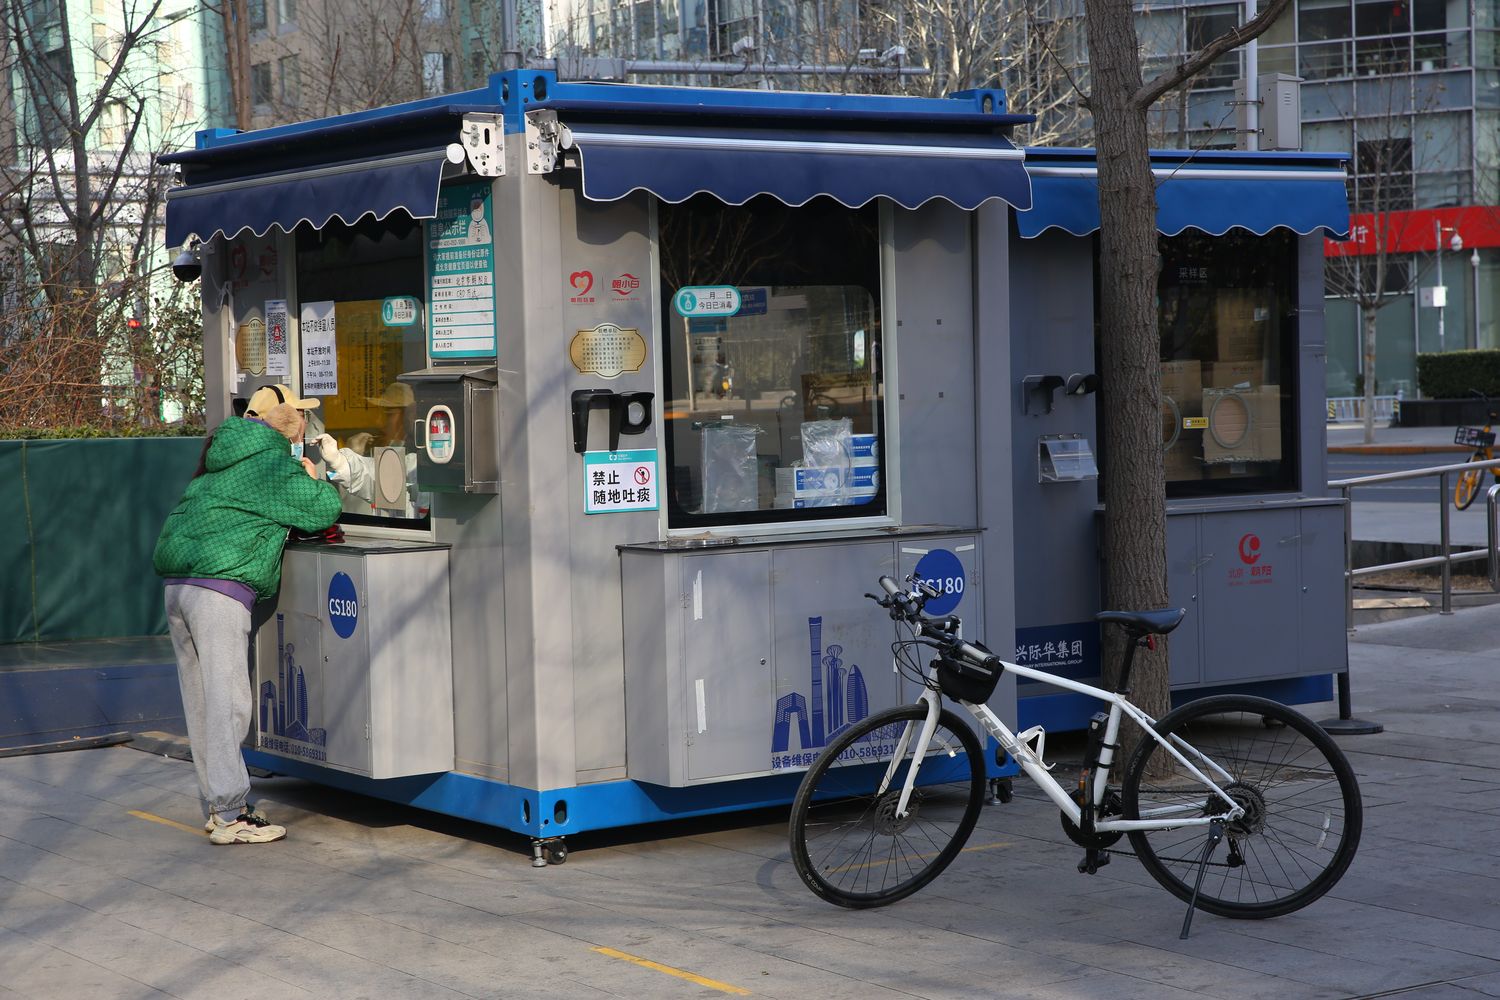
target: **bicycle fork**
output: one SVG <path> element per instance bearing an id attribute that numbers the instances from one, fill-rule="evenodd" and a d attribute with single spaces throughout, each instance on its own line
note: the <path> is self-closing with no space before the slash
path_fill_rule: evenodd
<path id="1" fill-rule="evenodd" d="M 922 762 L 937 724 L 941 710 L 941 704 L 937 695 L 931 690 L 924 690 L 919 699 L 926 707 L 926 714 L 917 743 L 914 756 L 903 783 L 895 814 L 897 818 L 905 818 L 908 814 L 909 803 Z M 910 744 L 913 723 L 908 722 L 904 727 L 887 770 L 878 788 L 877 797 L 885 795 L 890 786 Z"/>

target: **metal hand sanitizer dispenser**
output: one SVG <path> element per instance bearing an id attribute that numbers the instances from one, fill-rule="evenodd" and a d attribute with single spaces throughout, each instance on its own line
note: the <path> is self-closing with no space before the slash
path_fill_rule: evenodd
<path id="1" fill-rule="evenodd" d="M 490 494 L 498 493 L 498 458 L 496 432 L 497 369 L 491 366 L 430 368 L 403 374 L 399 380 L 412 386 L 415 402 L 411 414 L 414 445 L 417 450 L 417 486 L 421 491 Z"/>

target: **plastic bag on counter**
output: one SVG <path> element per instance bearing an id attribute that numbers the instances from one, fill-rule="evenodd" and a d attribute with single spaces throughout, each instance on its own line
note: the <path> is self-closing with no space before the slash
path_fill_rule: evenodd
<path id="1" fill-rule="evenodd" d="M 847 417 L 837 419 L 802 422 L 800 431 L 803 455 L 802 463 L 803 467 L 822 468 L 847 468 L 850 464 L 852 449 L 852 421 Z"/>
<path id="2" fill-rule="evenodd" d="M 705 423 L 702 430 L 703 513 L 720 513 L 758 510 L 759 501 L 759 480 L 756 441 L 761 428 L 725 421 Z"/>

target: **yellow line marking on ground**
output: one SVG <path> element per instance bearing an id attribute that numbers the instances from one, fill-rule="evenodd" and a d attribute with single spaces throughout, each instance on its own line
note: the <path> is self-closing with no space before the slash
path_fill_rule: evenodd
<path id="1" fill-rule="evenodd" d="M 734 995 L 750 995 L 750 991 L 745 989 L 661 964 L 607 947 L 597 946 L 590 949 L 599 954 L 629 962 L 638 966 L 656 971 L 712 989 Z"/>
<path id="2" fill-rule="evenodd" d="M 884 860 L 848 865 L 832 869 L 826 874 L 834 874 L 891 863 L 891 859 L 882 859 Z M 975 852 L 1011 846 L 1011 842 L 996 842 L 992 843 L 964 847 L 959 853 Z M 922 860 L 934 857 L 940 852 L 913 855 L 912 860 Z M 905 860 L 908 856 L 903 855 L 901 860 Z"/>
<path id="3" fill-rule="evenodd" d="M 146 812 L 137 810 L 127 810 L 128 814 L 137 818 L 171 827 L 196 835 L 206 835 L 202 828 L 197 828 Z"/>

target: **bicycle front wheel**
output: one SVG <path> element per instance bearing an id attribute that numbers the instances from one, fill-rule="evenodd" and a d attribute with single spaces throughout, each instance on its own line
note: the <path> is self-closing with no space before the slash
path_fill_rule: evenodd
<path id="1" fill-rule="evenodd" d="M 1249 696 L 1226 695 L 1200 699 L 1174 710 L 1159 721 L 1157 730 L 1244 809 L 1244 815 L 1226 825 L 1224 840 L 1209 859 L 1198 901 L 1199 908 L 1225 917 L 1255 919 L 1284 915 L 1307 905 L 1326 893 L 1342 876 L 1355 855 L 1362 827 L 1362 803 L 1352 767 L 1330 736 L 1305 716 L 1276 702 Z M 1222 799 L 1148 738 L 1138 746 L 1126 769 L 1122 790 L 1125 818 L 1203 818 L 1229 811 Z M 1130 833 L 1130 841 L 1148 873 L 1181 900 L 1190 901 L 1208 828 L 1200 825 Z M 1229 774 L 1228 779 L 1192 753 L 1194 749 Z"/>
<path id="2" fill-rule="evenodd" d="M 1480 470 L 1462 471 L 1458 476 L 1454 490 L 1454 500 L 1455 508 L 1461 511 L 1466 509 L 1472 504 L 1480 489 L 1484 472 Z M 1480 461 L 1484 460 L 1482 455 L 1475 455 L 1470 461 Z"/>
<path id="3" fill-rule="evenodd" d="M 935 878 L 959 853 L 977 821 L 985 790 L 985 769 L 982 748 L 972 729 L 952 711 L 943 710 L 923 755 L 905 814 L 898 815 L 899 798 L 915 758 L 927 706 L 917 703 L 875 714 L 837 735 L 805 775 L 792 806 L 789 832 L 792 858 L 799 876 L 814 893 L 831 903 L 856 909 L 884 905 L 912 894 Z"/>

